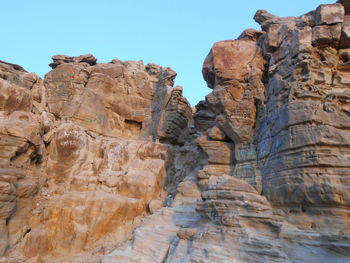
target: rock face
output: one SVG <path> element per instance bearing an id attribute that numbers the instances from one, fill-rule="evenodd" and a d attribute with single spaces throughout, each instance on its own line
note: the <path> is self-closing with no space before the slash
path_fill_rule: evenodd
<path id="1" fill-rule="evenodd" d="M 262 26 L 262 31 L 247 29 L 235 40 L 222 41 L 214 44 L 203 64 L 203 76 L 213 91 L 197 105 L 193 117 L 190 105 L 182 95 L 182 87 L 172 87 L 176 73 L 169 68 L 138 62 L 114 60 L 110 63 L 101 64 L 91 55 L 72 57 L 61 55 L 53 57 L 52 69 L 43 80 L 17 65 L 0 61 L 0 248 L 1 262 L 175 263 L 182 262 L 350 262 L 350 54 L 350 1 L 342 0 L 335 4 L 319 6 L 316 10 L 299 17 L 281 18 L 259 9 L 254 18 Z"/>
<path id="2" fill-rule="evenodd" d="M 162 68 L 157 65 L 151 64 L 144 66 L 142 62 L 123 62 L 116 60 L 106 64 L 96 64 L 96 60 L 91 54 L 74 58 L 60 55 L 53 57 L 54 63 L 50 64 L 54 69 L 45 76 L 46 99 L 48 111 L 56 117 L 65 120 L 69 119 L 88 130 L 103 135 L 124 138 L 146 138 L 151 135 L 160 139 L 169 139 L 176 143 L 180 141 L 179 131 L 186 132 L 187 123 L 191 116 L 191 109 L 186 99 L 182 97 L 182 87 L 172 87 L 176 73 L 169 68 Z"/>
<path id="3" fill-rule="evenodd" d="M 312 12 L 297 18 L 280 18 L 261 10 L 256 13 L 255 20 L 262 25 L 262 31 L 250 29 L 243 32 L 238 39 L 215 43 L 204 62 L 203 75 L 212 91 L 197 107 L 194 117 L 196 142 L 206 154 L 207 162 L 193 176 L 192 180 L 197 181 L 202 198 L 184 197 L 180 189 L 172 206 L 159 212 L 156 220 L 155 214 L 144 223 L 133 236 L 133 241 L 103 258 L 102 263 L 123 262 L 324 262 L 348 262 L 350 247 L 349 217 L 350 213 L 350 179 L 349 154 L 350 96 L 347 78 L 349 68 L 347 32 L 349 2 L 343 1 L 332 5 L 322 5 Z M 196 206 L 195 213 L 188 208 Z M 150 221 L 155 222 L 150 231 Z M 169 216 L 174 219 L 169 224 Z"/>
<path id="4" fill-rule="evenodd" d="M 21 262 L 26 259 L 30 262 L 66 262 L 77 255 L 87 253 L 92 261 L 96 262 L 99 255 L 124 242 L 148 211 L 148 206 L 161 208 L 178 183 L 184 178 L 192 164 L 182 167 L 176 166 L 170 161 L 183 158 L 190 162 L 193 158 L 185 156 L 193 150 L 179 150 L 189 132 L 188 123 L 192 118 L 191 107 L 182 95 L 182 87 L 172 87 L 176 73 L 170 69 L 151 64 L 144 66 L 142 62 L 123 62 L 116 60 L 106 64 L 98 64 L 92 55 L 73 57 L 60 55 L 53 57 L 52 70 L 42 80 L 34 74 L 28 73 L 19 66 L 0 62 L 1 115 L 0 124 L 0 195 L 0 255 L 7 255 L 10 261 Z"/>

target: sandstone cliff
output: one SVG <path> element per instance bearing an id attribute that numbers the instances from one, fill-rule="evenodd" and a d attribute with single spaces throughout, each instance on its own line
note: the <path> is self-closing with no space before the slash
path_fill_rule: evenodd
<path id="1" fill-rule="evenodd" d="M 350 0 L 340 0 L 336 4 L 320 6 L 315 10 L 299 17 L 280 18 L 260 9 L 253 18 L 262 26 L 262 31 L 251 29 L 244 31 L 237 40 L 226 40 L 214 44 L 203 64 L 203 76 L 212 92 L 192 110 L 179 87 L 173 87 L 175 71 L 153 64 L 144 65 L 140 62 L 115 60 L 101 64 L 91 55 L 72 57 L 60 55 L 53 57 L 52 70 L 42 79 L 17 65 L 0 61 L 0 256 L 0 262 L 66 262 L 117 263 L 240 262 L 350 262 Z"/>

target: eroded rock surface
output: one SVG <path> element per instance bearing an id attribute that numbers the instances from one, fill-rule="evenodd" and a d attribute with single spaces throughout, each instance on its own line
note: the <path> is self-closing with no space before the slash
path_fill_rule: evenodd
<path id="1" fill-rule="evenodd" d="M 182 180 L 193 165 L 182 167 L 173 164 L 170 160 L 185 159 L 189 162 L 194 158 L 185 156 L 191 151 L 180 148 L 189 132 L 188 125 L 192 118 L 191 106 L 182 95 L 182 87 L 172 87 L 176 74 L 173 70 L 153 64 L 144 66 L 142 62 L 122 62 L 114 59 L 111 63 L 101 64 L 91 55 L 72 57 L 60 55 L 53 57 L 52 70 L 46 75 L 44 80 L 16 65 L 0 62 L 0 86 L 1 92 L 0 111 L 0 153 L 0 201 L 0 254 L 6 256 L 10 262 L 68 262 L 76 257 L 80 260 L 85 257 L 96 263 L 100 255 L 125 242 L 145 215 L 157 204 L 159 210 L 170 197 L 178 183 Z"/>
<path id="2" fill-rule="evenodd" d="M 189 212 L 182 214 L 185 222 L 176 219 L 176 214 L 172 214 L 174 221 L 171 228 L 166 221 L 155 228 L 156 236 L 147 239 L 148 228 L 146 223 L 138 229 L 141 233 L 134 234 L 132 243 L 105 256 L 102 262 L 277 262 L 349 262 L 350 236 L 348 219 L 350 214 L 349 119 L 349 91 L 347 79 L 349 68 L 347 32 L 349 2 L 345 1 L 331 5 L 322 5 L 314 11 L 300 17 L 280 18 L 260 9 L 255 16 L 255 20 L 262 25 L 262 31 L 250 29 L 243 32 L 238 40 L 232 40 L 215 43 L 203 65 L 203 75 L 213 92 L 197 105 L 194 120 L 196 141 L 206 154 L 207 163 L 195 173 L 202 196 L 196 202 L 196 213 L 201 215 L 200 221 L 190 221 L 197 217 Z M 148 258 L 148 255 L 155 255 L 155 248 L 166 246 L 168 250 L 166 256 Z M 186 203 L 182 207 L 195 205 L 179 192 L 177 198 Z M 170 213 L 168 208 L 158 213 L 159 218 L 167 219 Z M 178 204 L 172 204 L 172 213 L 179 211 Z M 141 248 L 134 243 L 142 240 L 147 244 Z M 155 240 L 163 240 L 161 246 Z"/>
<path id="3" fill-rule="evenodd" d="M 197 105 L 194 114 L 182 93 L 182 87 L 172 87 L 176 72 L 153 64 L 144 65 L 140 62 L 114 60 L 100 65 L 91 54 L 75 57 L 60 55 L 53 57 L 52 69 L 44 80 L 16 65 L 0 61 L 0 254 L 5 256 L 0 262 L 176 263 L 181 262 L 328 262 L 350 262 L 350 36 L 349 31 L 350 1 L 341 0 L 334 4 L 320 6 L 315 10 L 299 17 L 281 18 L 259 9 L 254 18 L 263 30 L 247 29 L 237 39 L 218 42 L 214 44 L 203 64 L 203 75 L 212 92 Z"/>

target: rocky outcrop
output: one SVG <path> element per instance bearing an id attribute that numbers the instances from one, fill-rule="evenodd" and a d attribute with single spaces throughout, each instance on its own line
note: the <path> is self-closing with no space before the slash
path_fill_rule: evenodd
<path id="1" fill-rule="evenodd" d="M 172 87 L 176 73 L 170 69 L 151 64 L 144 66 L 142 62 L 122 62 L 118 60 L 100 65 L 92 55 L 73 57 L 60 55 L 53 57 L 52 70 L 46 75 L 44 80 L 16 65 L 0 62 L 1 115 L 0 124 L 1 163 L 0 184 L 1 203 L 0 208 L 0 254 L 8 256 L 10 262 L 22 262 L 25 258 L 31 262 L 66 262 L 77 255 L 89 256 L 94 263 L 98 260 L 98 256 L 125 241 L 148 211 L 154 212 L 155 203 L 160 209 L 182 179 L 191 165 L 184 167 L 175 166 L 169 161 L 180 159 L 193 160 L 186 156 L 191 150 L 180 149 L 178 145 L 184 144 L 184 138 L 189 134 L 188 123 L 192 118 L 191 107 L 182 95 L 182 87 Z"/>
<path id="2" fill-rule="evenodd" d="M 235 40 L 222 41 L 214 44 L 203 64 L 203 77 L 213 91 L 197 105 L 194 114 L 182 93 L 182 87 L 172 87 L 176 72 L 150 63 L 145 66 L 142 62 L 114 60 L 110 63 L 101 64 L 91 55 L 72 57 L 61 55 L 53 57 L 52 69 L 44 80 L 16 65 L 0 61 L 0 254 L 5 256 L 0 262 L 82 262 L 99 263 L 258 262 L 348 262 L 350 246 L 349 218 L 350 214 L 350 73 L 349 0 L 340 0 L 337 4 L 323 5 L 300 17 L 281 18 L 259 9 L 254 18 L 263 30 L 247 29 Z"/>
<path id="3" fill-rule="evenodd" d="M 176 73 L 169 68 L 163 68 L 154 64 L 143 65 L 142 61 L 136 62 L 131 61 L 125 62 L 114 60 L 110 63 L 96 64 L 96 59 L 89 55 L 82 56 L 75 58 L 60 55 L 53 57 L 54 65 L 50 64 L 53 68 L 45 77 L 46 96 L 48 111 L 58 118 L 73 121 L 88 130 L 102 135 L 126 138 L 146 138 L 151 135 L 160 139 L 170 139 L 175 143 L 181 136 L 176 135 L 178 131 L 186 133 L 187 123 L 191 116 L 191 109 L 186 99 L 182 98 L 182 91 L 180 87 L 172 88 L 173 83 Z"/>
<path id="4" fill-rule="evenodd" d="M 148 230 L 141 225 L 133 241 L 125 248 L 119 249 L 104 257 L 103 262 L 285 262 L 349 262 L 350 237 L 348 220 L 349 214 L 349 142 L 349 102 L 347 76 L 348 69 L 347 18 L 348 1 L 330 5 L 322 5 L 314 11 L 300 17 L 281 18 L 261 10 L 256 13 L 255 20 L 262 25 L 262 31 L 250 29 L 243 32 L 237 40 L 224 41 L 214 44 L 203 65 L 203 75 L 213 92 L 197 105 L 194 120 L 196 141 L 205 153 L 207 162 L 195 173 L 201 192 L 201 199 L 188 202 L 185 206 L 196 205 L 196 212 L 202 218 L 192 224 L 181 224 L 172 213 L 173 223 L 165 222 L 157 223 L 157 229 L 164 228 L 161 234 L 147 238 Z M 167 249 L 167 256 L 148 258 L 148 255 L 156 255 L 155 248 L 160 246 L 155 240 L 163 240 L 161 246 Z M 141 235 L 145 243 L 152 242 L 152 246 L 143 247 L 141 252 L 134 242 L 139 242 Z M 159 218 L 165 219 L 169 217 L 169 207 L 165 215 L 159 212 Z M 173 204 L 171 211 L 175 214 L 179 207 Z M 197 216 L 188 214 L 187 221 Z M 170 224 L 174 227 L 165 230 Z"/>
<path id="5" fill-rule="evenodd" d="M 6 251 L 9 245 L 17 242 L 25 234 L 26 230 L 22 223 L 25 221 L 26 214 L 30 212 L 29 204 L 33 203 L 33 199 L 38 192 L 40 187 L 43 183 L 41 176 L 41 171 L 40 166 L 43 160 L 43 151 L 44 147 L 41 138 L 41 131 L 40 118 L 34 113 L 38 111 L 41 101 L 39 94 L 43 87 L 43 83 L 41 79 L 35 75 L 27 72 L 19 66 L 4 62 L 0 62 L 0 136 L 0 237 L 0 254 L 3 255 Z"/>

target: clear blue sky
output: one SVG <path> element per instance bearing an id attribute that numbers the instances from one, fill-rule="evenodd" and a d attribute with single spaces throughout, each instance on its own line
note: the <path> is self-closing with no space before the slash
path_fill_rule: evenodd
<path id="1" fill-rule="evenodd" d="M 1 25 L 0 59 L 21 65 L 27 70 L 38 74 L 43 77 L 50 69 L 47 64 L 51 62 L 51 57 L 56 54 L 77 55 L 91 53 L 98 58 L 98 62 L 108 62 L 115 58 L 123 60 L 142 60 L 146 63 L 152 62 L 173 68 L 178 74 L 175 84 L 184 86 L 184 93 L 193 106 L 210 92 L 203 80 L 201 72 L 202 63 L 214 42 L 227 39 L 235 39 L 245 29 L 250 27 L 259 28 L 253 19 L 256 10 L 263 9 L 280 16 L 298 16 L 314 9 L 320 4 L 333 3 L 337 1 L 295 0 L 291 1 L 271 0 L 253 0 L 249 1 L 227 0 L 98 0 L 61 0 L 57 1 L 39 0 L 3 0 L 1 4 L 2 13 L 0 17 Z"/>

